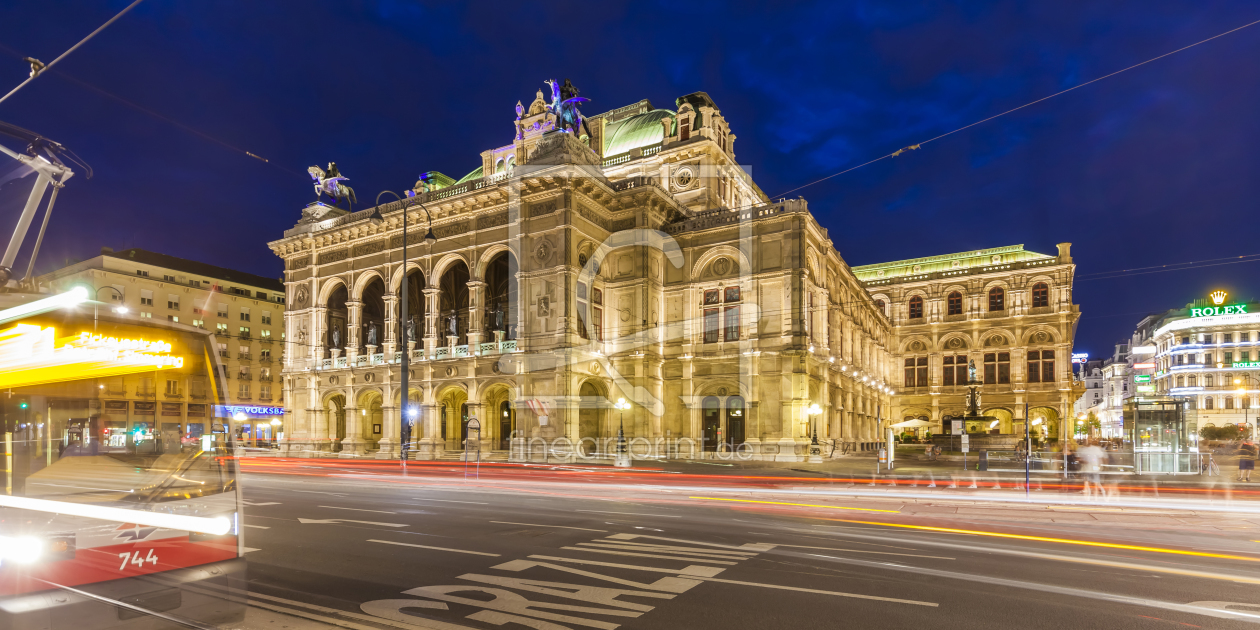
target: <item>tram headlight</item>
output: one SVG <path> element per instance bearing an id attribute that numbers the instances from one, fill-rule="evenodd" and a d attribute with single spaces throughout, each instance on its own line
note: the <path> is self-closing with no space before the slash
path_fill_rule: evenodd
<path id="1" fill-rule="evenodd" d="M 43 541 L 38 538 L 30 536 L 12 537 L 0 536 L 0 560 L 23 564 L 27 564 L 37 561 L 43 552 Z"/>

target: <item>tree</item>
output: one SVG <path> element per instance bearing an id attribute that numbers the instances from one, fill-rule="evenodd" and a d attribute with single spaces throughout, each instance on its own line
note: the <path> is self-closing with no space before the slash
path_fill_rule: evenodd
<path id="1" fill-rule="evenodd" d="M 1091 437 L 1101 433 L 1101 423 L 1094 411 L 1090 411 L 1087 416 L 1085 425 L 1087 431 Z"/>

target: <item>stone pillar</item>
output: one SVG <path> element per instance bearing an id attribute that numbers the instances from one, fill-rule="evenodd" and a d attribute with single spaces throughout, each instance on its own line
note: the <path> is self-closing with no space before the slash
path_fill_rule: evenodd
<path id="1" fill-rule="evenodd" d="M 427 356 L 431 359 L 438 346 L 438 322 L 439 314 L 438 309 L 440 302 L 440 289 L 431 287 L 423 290 L 426 302 L 424 329 L 424 349 Z"/>
<path id="2" fill-rule="evenodd" d="M 346 355 L 350 361 L 352 363 L 359 353 L 361 340 L 360 334 L 362 311 L 362 301 L 347 301 L 347 324 L 346 339 L 344 340 Z"/>
<path id="3" fill-rule="evenodd" d="M 440 436 L 440 412 L 437 405 L 429 404 L 422 404 L 418 406 L 420 411 L 416 427 L 423 435 L 416 441 L 415 452 L 415 458 L 419 460 L 433 460 L 440 456 L 444 449 L 444 436 Z"/>
<path id="4" fill-rule="evenodd" d="M 324 451 L 329 447 L 328 438 L 328 426 L 326 418 L 326 411 L 321 408 L 316 409 L 308 409 L 309 435 L 312 444 L 310 450 L 317 451 Z"/>
<path id="5" fill-rule="evenodd" d="M 360 409 L 348 405 L 345 410 L 346 420 L 346 436 L 342 441 L 341 457 L 354 457 L 363 454 L 366 449 L 366 442 L 362 437 L 363 417 Z"/>
<path id="6" fill-rule="evenodd" d="M 393 294 L 386 294 L 384 297 L 385 315 L 385 324 L 383 334 L 383 338 L 377 341 L 382 345 L 387 361 L 393 360 L 394 353 L 398 348 L 397 340 L 399 337 L 397 313 L 398 307 L 398 296 Z"/>
<path id="7" fill-rule="evenodd" d="M 480 446 L 481 454 L 483 459 L 492 448 L 493 440 L 488 437 L 490 420 L 486 417 L 484 403 L 471 401 L 467 402 L 470 421 L 474 417 L 478 419 L 481 429 L 476 436 L 470 429 L 469 434 L 468 443 L 464 450 L 470 450 L 475 449 L 479 446 L 474 440 L 474 434 L 476 439 L 480 441 Z"/>
<path id="8" fill-rule="evenodd" d="M 379 449 L 375 455 L 376 459 L 398 459 L 400 451 L 400 416 L 398 412 L 398 407 L 391 406 L 382 406 L 382 437 L 378 443 Z"/>
<path id="9" fill-rule="evenodd" d="M 466 283 L 469 289 L 469 322 L 467 339 L 470 355 L 475 355 L 479 350 L 479 345 L 482 341 L 484 336 L 483 326 L 484 314 L 484 303 L 486 282 L 473 279 Z"/>
<path id="10" fill-rule="evenodd" d="M 327 307 L 320 306 L 312 309 L 311 313 L 310 332 L 310 336 L 307 340 L 311 358 L 317 362 L 324 358 L 325 350 L 329 344 L 326 333 L 327 325 Z"/>

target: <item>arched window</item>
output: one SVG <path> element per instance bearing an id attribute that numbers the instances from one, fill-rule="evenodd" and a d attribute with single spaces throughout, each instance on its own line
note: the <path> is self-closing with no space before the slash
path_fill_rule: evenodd
<path id="1" fill-rule="evenodd" d="M 1204 410 L 1212 410 L 1214 406 L 1214 401 L 1213 397 L 1205 397 L 1204 404 Z"/>
<path id="2" fill-rule="evenodd" d="M 702 429 L 703 451 L 717 452 L 718 448 L 721 427 L 720 410 L 720 404 L 717 397 L 709 396 L 702 401 Z"/>
<path id="3" fill-rule="evenodd" d="M 989 292 L 989 311 L 1001 311 L 1005 309 L 1004 290 L 1000 287 L 994 287 Z"/>
<path id="4" fill-rule="evenodd" d="M 1231 396 L 1226 396 L 1224 400 L 1224 409 L 1234 409 L 1234 398 Z"/>
<path id="5" fill-rule="evenodd" d="M 731 396 L 726 402 L 727 437 L 724 441 L 733 450 L 745 441 L 745 428 L 744 399 L 739 396 Z"/>
<path id="6" fill-rule="evenodd" d="M 919 296 L 915 296 L 910 298 L 908 306 L 909 310 L 909 318 L 914 319 L 918 319 L 923 318 L 923 299 Z"/>
<path id="7" fill-rule="evenodd" d="M 885 306 L 885 302 L 881 299 L 876 299 L 875 304 L 879 312 L 886 315 Z"/>
<path id="8" fill-rule="evenodd" d="M 955 291 L 950 293 L 947 298 L 947 315 L 961 315 L 963 312 L 963 298 L 960 292 Z"/>
<path id="9" fill-rule="evenodd" d="M 1032 308 L 1047 307 L 1049 306 L 1049 296 L 1048 285 L 1042 282 L 1034 284 L 1032 288 Z"/>

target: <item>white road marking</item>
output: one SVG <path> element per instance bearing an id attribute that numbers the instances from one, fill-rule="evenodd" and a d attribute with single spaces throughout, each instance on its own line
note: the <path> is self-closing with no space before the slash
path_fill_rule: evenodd
<path id="1" fill-rule="evenodd" d="M 373 522 L 345 519 L 308 519 L 298 518 L 299 522 L 305 524 L 325 524 L 354 523 L 392 527 L 406 527 L 406 524 L 400 524 Z"/>
<path id="2" fill-rule="evenodd" d="M 858 550 L 848 549 L 797 545 L 777 544 L 776 547 L 790 547 L 806 549 L 840 551 L 858 553 L 886 555 L 935 559 L 952 560 L 957 559 L 950 557 L 942 557 L 926 555 L 910 554 L 864 550 Z"/>
<path id="3" fill-rule="evenodd" d="M 735 562 L 689 557 L 684 557 L 642 553 L 637 553 L 579 547 L 562 547 L 562 549 L 614 555 L 655 558 L 691 562 L 702 562 L 714 564 L 731 565 L 738 564 Z"/>
<path id="4" fill-rule="evenodd" d="M 492 523 L 531 526 L 538 527 L 559 528 L 598 532 L 607 532 L 608 530 L 584 528 L 577 527 L 553 525 L 535 524 L 521 523 L 497 521 L 488 521 Z"/>
<path id="5" fill-rule="evenodd" d="M 604 511 L 580 510 L 574 510 L 577 512 L 621 515 L 642 516 L 662 517 L 673 518 L 682 518 L 682 516 L 651 514 L 631 513 Z"/>
<path id="6" fill-rule="evenodd" d="M 366 512 L 380 513 L 391 514 L 396 514 L 396 512 L 388 511 L 373 510 L 353 508 L 332 506 L 327 506 L 321 505 L 320 508 L 346 510 Z"/>
<path id="7" fill-rule="evenodd" d="M 584 565 L 605 566 L 619 568 L 688 576 L 713 577 L 726 570 L 721 568 L 698 565 L 690 565 L 681 569 L 671 569 L 614 563 L 539 555 L 529 555 L 530 559 L 552 560 Z"/>
<path id="8" fill-rule="evenodd" d="M 415 497 L 414 496 L 413 500 L 432 501 L 440 502 L 457 503 L 473 504 L 482 505 L 489 505 L 489 503 L 479 502 L 448 500 L 435 499 Z"/>
<path id="9" fill-rule="evenodd" d="M 837 592 L 769 584 L 740 581 L 708 577 L 697 577 L 706 581 L 773 589 L 794 591 L 818 594 L 822 594 L 854 598 L 933 607 L 939 607 L 938 603 L 856 594 L 851 593 Z"/>
<path id="10" fill-rule="evenodd" d="M 291 490 L 292 492 L 307 493 L 323 494 L 337 496 L 348 496 L 347 494 L 341 493 L 322 492 L 318 491 L 295 490 Z"/>
<path id="11" fill-rule="evenodd" d="M 258 548 L 243 547 L 243 551 L 244 553 L 248 553 L 261 550 L 262 549 Z"/>
<path id="12" fill-rule="evenodd" d="M 501 554 L 472 551 L 432 546 L 420 545 L 416 544 L 381 540 L 370 539 L 366 542 L 369 542 L 396 545 L 434 550 L 445 551 L 484 556 L 499 557 Z"/>
<path id="13" fill-rule="evenodd" d="M 270 529 L 270 527 L 266 526 L 253 525 L 249 524 L 244 524 L 244 526 L 249 528 L 264 529 Z"/>
<path id="14" fill-rule="evenodd" d="M 256 506 L 278 505 L 282 503 L 278 502 L 257 502 L 242 500 L 241 502 L 245 505 L 258 507 Z"/>

